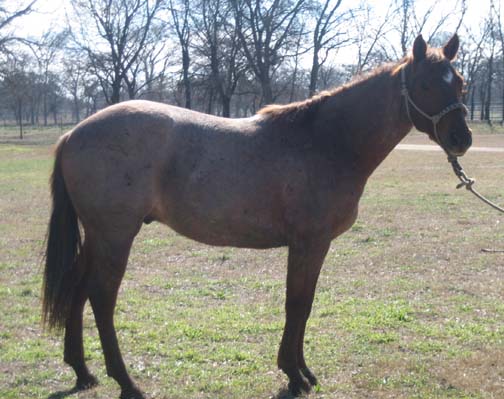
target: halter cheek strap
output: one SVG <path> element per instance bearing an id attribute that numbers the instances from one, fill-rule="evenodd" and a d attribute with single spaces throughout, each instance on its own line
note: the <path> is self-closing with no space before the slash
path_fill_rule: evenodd
<path id="1" fill-rule="evenodd" d="M 468 111 L 466 106 L 461 102 L 457 102 L 447 106 L 441 111 L 433 116 L 429 115 L 425 112 L 414 102 L 409 94 L 406 82 L 406 76 L 405 67 L 401 67 L 401 94 L 405 99 L 405 106 L 408 118 L 411 123 L 415 126 L 410 114 L 410 110 L 409 105 L 410 105 L 421 115 L 432 122 L 433 126 L 433 130 L 435 138 L 444 151 L 448 153 L 444 148 L 437 131 L 437 126 L 440 120 L 448 113 L 454 110 L 458 109 L 462 109 Z"/>

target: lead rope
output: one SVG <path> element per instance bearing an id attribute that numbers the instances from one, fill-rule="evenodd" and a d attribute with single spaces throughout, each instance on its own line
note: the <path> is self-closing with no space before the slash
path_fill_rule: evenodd
<path id="1" fill-rule="evenodd" d="M 475 182 L 475 179 L 468 177 L 456 157 L 452 156 L 448 156 L 448 160 L 452 166 L 455 175 L 459 178 L 460 182 L 456 187 L 458 189 L 464 187 L 482 201 L 498 211 L 504 213 L 504 209 L 498 205 L 491 201 L 475 190 L 473 186 Z M 482 248 L 481 251 L 488 253 L 504 253 L 504 250 L 498 250 L 494 249 Z"/>
<path id="2" fill-rule="evenodd" d="M 504 213 L 504 209 L 485 197 L 476 190 L 474 188 L 475 179 L 468 177 L 467 175 L 458 161 L 457 157 L 451 155 L 445 150 L 437 133 L 437 125 L 441 118 L 449 112 L 458 108 L 467 109 L 465 105 L 460 102 L 449 105 L 439 113 L 433 116 L 427 114 L 416 105 L 409 95 L 406 83 L 405 67 L 401 67 L 401 94 L 405 99 L 405 106 L 408 118 L 413 125 L 414 125 L 410 114 L 409 105 L 410 104 L 423 116 L 432 122 L 434 135 L 438 143 L 448 156 L 448 161 L 451 165 L 456 176 L 459 178 L 460 182 L 456 187 L 458 189 L 464 187 L 482 201 L 498 211 Z M 495 253 L 500 252 L 504 252 L 504 250 L 482 249 L 483 252 L 490 252 Z"/>
<path id="3" fill-rule="evenodd" d="M 451 164 L 454 172 L 461 182 L 455 187 L 458 189 L 464 187 L 471 192 L 477 197 L 484 202 L 493 208 L 500 212 L 504 213 L 504 209 L 488 199 L 481 194 L 473 188 L 474 182 L 475 184 L 475 179 L 468 177 L 456 157 L 452 156 L 448 156 L 448 160 Z"/>

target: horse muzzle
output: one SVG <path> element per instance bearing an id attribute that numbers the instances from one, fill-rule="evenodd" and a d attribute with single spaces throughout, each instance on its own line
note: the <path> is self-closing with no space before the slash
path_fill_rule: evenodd
<path id="1" fill-rule="evenodd" d="M 453 130 L 446 136 L 448 136 L 444 146 L 446 151 L 451 155 L 456 156 L 461 156 L 465 154 L 472 144 L 472 134 L 471 129 L 467 128 L 463 130 Z"/>

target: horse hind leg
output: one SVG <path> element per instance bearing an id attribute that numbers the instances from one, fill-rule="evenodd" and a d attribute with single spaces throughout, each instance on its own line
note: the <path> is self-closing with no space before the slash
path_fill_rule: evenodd
<path id="1" fill-rule="evenodd" d="M 64 361 L 73 368 L 77 376 L 76 389 L 81 390 L 90 388 L 98 384 L 97 378 L 89 372 L 84 359 L 83 336 L 83 310 L 88 297 L 87 284 L 88 274 L 86 270 L 75 290 L 70 313 L 65 325 L 64 354 Z M 82 262 L 80 264 L 83 269 L 87 269 L 85 256 L 86 246 L 85 242 L 83 252 L 79 256 L 77 262 Z"/>
<path id="2" fill-rule="evenodd" d="M 90 302 L 93 310 L 103 350 L 108 375 L 116 380 L 121 388 L 121 399 L 143 399 L 144 397 L 127 372 L 120 350 L 114 325 L 113 318 L 118 291 L 125 271 L 130 249 L 135 234 L 126 239 L 120 239 L 101 236 L 92 237 L 93 244 L 92 255 L 92 268 L 90 272 L 88 289 Z"/>

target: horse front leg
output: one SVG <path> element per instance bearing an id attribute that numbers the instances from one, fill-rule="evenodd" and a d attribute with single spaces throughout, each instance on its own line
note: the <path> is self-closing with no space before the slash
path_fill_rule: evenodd
<path id="1" fill-rule="evenodd" d="M 306 310 L 305 314 L 304 323 L 302 327 L 301 335 L 298 344 L 298 364 L 301 372 L 306 378 L 309 382 L 311 386 L 315 386 L 319 383 L 316 377 L 307 365 L 304 356 L 304 338 L 306 326 L 307 321 L 310 315 L 315 291 L 315 283 L 313 286 L 313 290 L 311 294 L 312 298 L 309 306 Z"/>
<path id="2" fill-rule="evenodd" d="M 289 246 L 287 281 L 286 300 L 286 321 L 283 335 L 278 355 L 278 367 L 289 377 L 289 389 L 293 395 L 298 395 L 303 391 L 309 392 L 312 386 L 317 383 L 316 378 L 306 365 L 303 354 L 303 343 L 305 327 L 312 305 L 315 289 L 322 264 L 330 245 L 329 239 L 317 242 L 305 241 Z"/>

